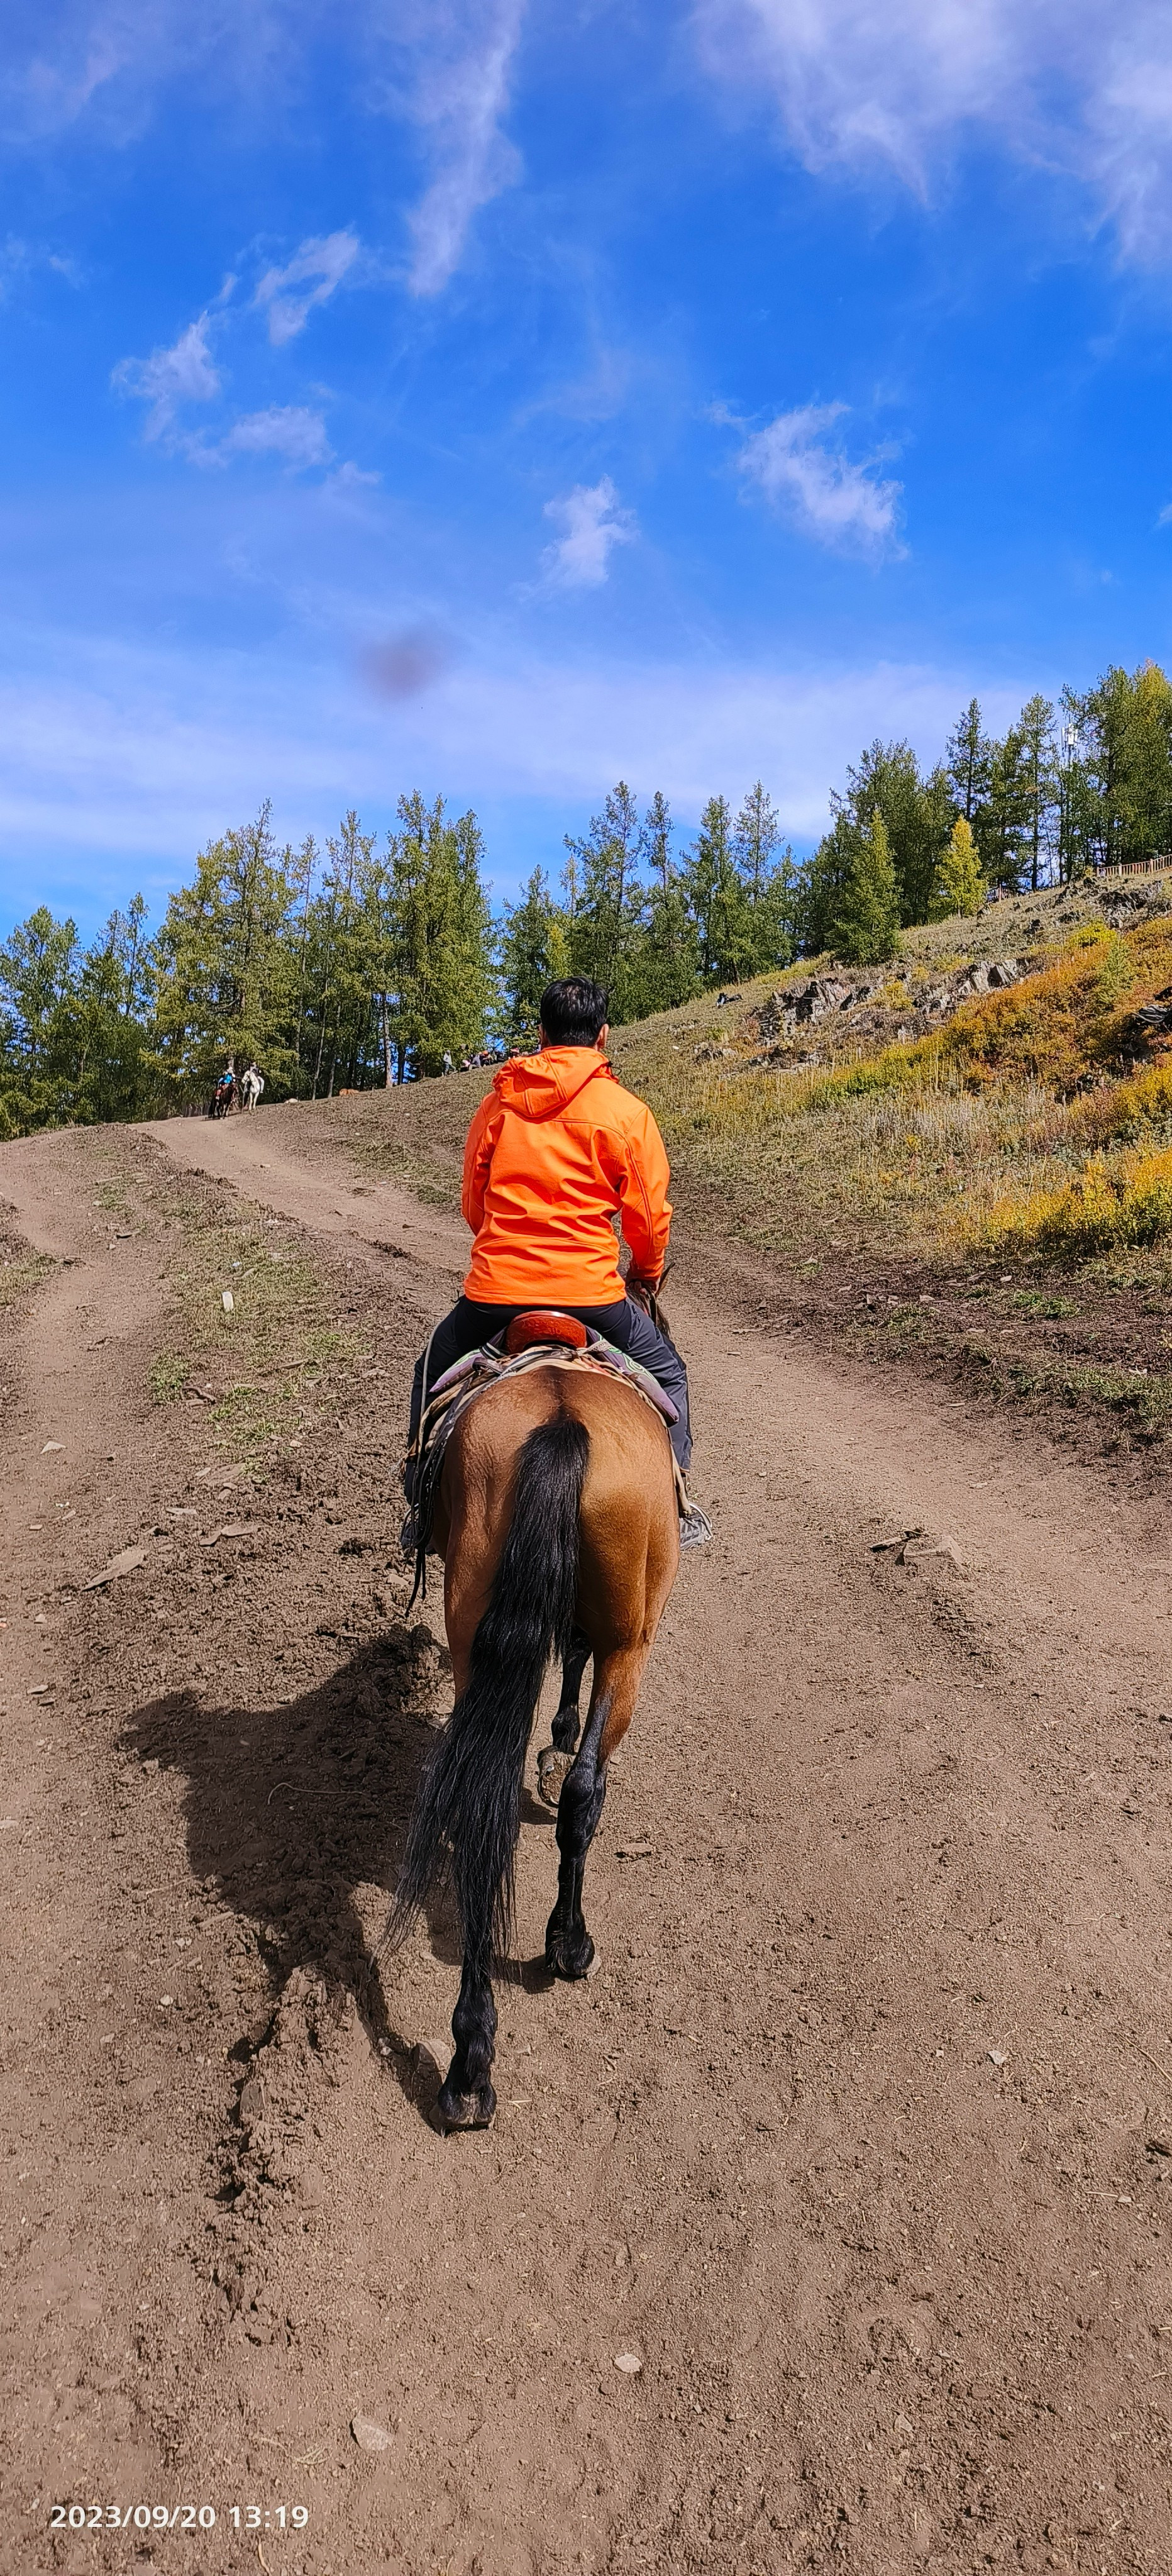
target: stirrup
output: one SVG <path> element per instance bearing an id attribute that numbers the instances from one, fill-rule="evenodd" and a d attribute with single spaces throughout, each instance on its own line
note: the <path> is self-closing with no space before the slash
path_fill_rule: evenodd
<path id="1" fill-rule="evenodd" d="M 414 1508 L 412 1506 L 403 1522 L 400 1534 L 400 1546 L 405 1557 L 409 1558 L 417 1554 L 419 1541 L 417 1520 Z"/>
<path id="2" fill-rule="evenodd" d="M 679 1544 L 681 1550 L 702 1548 L 710 1542 L 713 1536 L 713 1526 L 711 1520 L 701 1507 L 689 1498 L 686 1510 L 680 1515 Z"/>

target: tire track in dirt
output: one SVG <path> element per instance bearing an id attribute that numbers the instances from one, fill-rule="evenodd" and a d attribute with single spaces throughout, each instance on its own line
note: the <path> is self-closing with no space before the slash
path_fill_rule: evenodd
<path id="1" fill-rule="evenodd" d="M 360 1277 L 390 1373 L 321 1463 L 315 1507 L 257 1544 L 265 1585 L 218 1606 L 216 1640 L 239 1659 L 230 1692 L 132 1694 L 109 1718 L 167 1794 L 166 1865 L 256 1955 L 210 1996 L 203 2026 L 243 2032 L 241 2120 L 224 2085 L 200 2115 L 218 2183 L 155 2136 L 184 2241 L 166 2278 L 146 2262 L 153 2339 L 129 2394 L 125 2441 L 150 2444 L 166 2489 L 250 2477 L 270 2502 L 300 2480 L 311 2529 L 264 2552 L 297 2576 L 382 2568 L 506 2576 L 635 2571 L 1045 2567 L 1166 2570 L 1170 2558 L 1165 2188 L 1172 2106 L 1167 1890 L 1168 1539 L 1161 1510 L 926 1393 L 831 1370 L 774 1333 L 759 1347 L 698 1255 L 672 1309 L 697 1388 L 699 1489 L 718 1519 L 715 1549 L 684 1566 L 592 1860 L 587 1892 L 604 1968 L 583 1990 L 543 1991 L 531 1971 L 553 1883 L 548 1822 L 528 1801 L 519 1863 L 519 1965 L 500 1982 L 500 2122 L 485 2139 L 440 2142 L 425 2120 L 457 1981 L 447 1913 L 383 1972 L 381 2007 L 360 1988 L 361 1944 L 376 1937 L 426 1727 L 434 1663 L 400 1629 L 386 1562 L 396 1494 L 376 1466 L 394 1447 L 410 1354 L 393 1343 L 449 1297 L 463 1230 L 387 1186 L 352 1188 L 330 1114 L 275 1111 L 218 1129 L 173 1121 L 157 1141 L 312 1231 L 339 1279 Z M 135 2192 L 111 2172 L 95 2177 L 72 2244 L 104 2246 Z M 12 2564 L 123 2567 L 121 2543 L 88 2542 Z M 876 1544 L 919 1523 L 956 1552 L 898 1562 Z M 46 2087 L 84 2106 L 91 2073 L 72 2038 Z M 67 1175 L 42 1139 L 19 1150 L 58 1210 Z M 176 2106 L 197 2084 L 163 2030 L 151 2042 Z M 129 1901 L 112 1851 L 101 1884 L 113 1939 L 124 1937 Z M 346 2428 L 356 2412 L 387 2428 L 386 2451 L 361 2455 Z M 199 2564 L 249 2564 L 219 2528 Z M 26 1950 L 38 1894 L 34 1852 L 20 1910 Z M 59 2352 L 97 2337 L 102 2319 L 61 2332 Z M 181 2378 L 167 2431 L 157 2388 Z M 30 1321 L 25 1386 L 44 1362 Z M 408 1260 L 377 1250 L 409 1227 Z M 59 1825 L 74 1870 L 79 1818 Z"/>

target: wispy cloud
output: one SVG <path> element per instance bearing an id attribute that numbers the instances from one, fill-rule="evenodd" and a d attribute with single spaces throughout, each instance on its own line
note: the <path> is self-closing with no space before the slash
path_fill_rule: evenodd
<path id="1" fill-rule="evenodd" d="M 180 82 L 245 93 L 262 104 L 304 78 L 312 47 L 324 35 L 363 61 L 366 106 L 387 106 L 420 132 L 429 176 L 409 222 L 407 283 L 421 297 L 443 289 L 460 262 L 475 214 L 519 175 L 519 157 L 503 130 L 511 73 L 527 0 L 395 0 L 356 0 L 343 21 L 320 0 L 206 0 L 198 11 L 182 0 L 13 0 L 17 23 L 0 48 L 0 126 L 24 134 L 51 134 L 87 118 L 116 143 L 140 133 L 158 96 Z M 332 248 L 342 237 L 306 244 L 285 273 L 274 271 L 273 304 L 280 307 L 273 336 L 295 334 L 311 305 L 337 285 L 298 268 L 302 254 Z M 392 78 L 370 74 L 380 60 L 395 65 Z M 322 292 L 299 297 L 296 288 L 317 282 Z"/>
<path id="2" fill-rule="evenodd" d="M 38 271 L 46 269 L 77 289 L 83 282 L 83 272 L 75 260 L 52 250 L 42 243 L 32 242 L 10 233 L 0 245 L 0 301 L 6 300 L 11 293 L 32 279 Z"/>
<path id="3" fill-rule="evenodd" d="M 805 839 L 825 828 L 829 794 L 863 739 L 904 737 L 930 757 L 975 687 L 993 729 L 1009 723 L 1039 674 L 984 685 L 980 671 L 864 662 L 811 671 L 776 661 L 558 663 L 523 655 L 502 665 L 471 650 L 434 685 L 379 703 L 352 665 L 331 654 L 312 664 L 160 644 L 127 647 L 112 636 L 50 629 L 0 637 L 0 846 L 7 860 L 0 910 L 15 916 L 45 894 L 45 870 L 29 857 L 37 851 L 112 852 L 121 870 L 136 851 L 174 878 L 207 836 L 277 793 L 283 834 L 329 829 L 339 810 L 358 802 L 371 820 L 390 819 L 388 777 L 436 778 L 455 801 L 509 803 L 509 827 L 489 847 L 489 865 L 506 869 L 535 799 L 597 801 L 619 775 L 643 795 L 661 785 L 683 818 L 717 790 L 735 798 L 758 775 L 774 788 L 786 830 Z"/>
<path id="4" fill-rule="evenodd" d="M 314 308 L 330 298 L 351 270 L 361 248 L 356 233 L 342 229 L 326 237 L 306 239 L 285 267 L 272 267 L 262 277 L 255 292 L 254 305 L 266 311 L 270 343 L 280 347 L 299 334 Z"/>
<path id="5" fill-rule="evenodd" d="M 501 120 L 508 101 L 510 72 L 524 14 L 524 0 L 447 0 L 447 11 L 436 5 L 428 10 L 426 43 L 411 91 L 411 113 L 426 135 L 435 175 L 408 220 L 413 246 L 408 275 L 410 289 L 419 296 L 434 295 L 447 284 L 461 259 L 470 225 L 478 210 L 518 176 L 520 165 L 516 151 L 502 131 Z"/>
<path id="6" fill-rule="evenodd" d="M 695 21 L 706 73 L 754 100 L 773 99 L 788 146 L 814 171 L 885 166 L 916 192 L 927 197 L 965 136 L 975 134 L 1039 168 L 1073 177 L 1088 189 L 1097 214 L 1113 221 L 1124 253 L 1149 262 L 1172 254 L 1172 18 L 1164 0 L 1131 0 L 1123 10 L 1104 0 L 696 0 Z"/>
<path id="7" fill-rule="evenodd" d="M 827 445 L 826 434 L 848 409 L 842 402 L 827 405 L 799 407 L 783 414 L 744 441 L 736 461 L 744 478 L 787 514 L 804 533 L 837 550 L 876 555 L 894 550 L 900 484 L 877 477 L 874 461 L 854 463 L 836 446 Z"/>
<path id="8" fill-rule="evenodd" d="M 608 576 L 610 552 L 615 545 L 630 542 L 638 532 L 634 514 L 620 506 L 612 479 L 605 475 L 595 486 L 577 485 L 568 495 L 552 499 L 545 506 L 545 515 L 563 530 L 559 538 L 542 552 L 542 571 L 547 584 L 558 588 L 600 586 Z"/>
<path id="9" fill-rule="evenodd" d="M 142 359 L 126 358 L 113 370 L 112 383 L 116 391 L 148 403 L 145 434 L 149 440 L 161 440 L 199 466 L 221 466 L 240 456 L 275 456 L 296 470 L 331 463 L 333 454 L 321 413 L 303 405 L 272 405 L 240 417 L 219 435 L 189 431 L 179 417 L 186 406 L 213 401 L 222 391 L 222 378 L 209 346 L 210 314 L 205 311 L 179 335 L 175 343 Z"/>
<path id="10" fill-rule="evenodd" d="M 210 317 L 206 311 L 185 329 L 172 346 L 156 350 L 146 359 L 125 358 L 115 367 L 111 381 L 116 391 L 145 401 L 150 406 L 144 432 L 148 439 L 159 439 L 173 429 L 180 405 L 210 401 L 220 392 L 220 376 L 208 345 Z"/>
<path id="11" fill-rule="evenodd" d="M 224 462 L 237 455 L 272 455 L 282 458 L 291 468 L 300 469 L 331 462 L 332 453 L 322 416 L 305 406 L 271 406 L 238 419 L 214 447 L 203 452 L 199 461 Z"/>
<path id="12" fill-rule="evenodd" d="M 274 59 L 296 39 L 287 0 L 256 0 L 245 10 L 234 0 L 204 0 L 197 11 L 188 0 L 9 0 L 0 67 L 0 114 L 9 130 L 42 135 L 57 133 L 84 117 L 96 118 L 111 140 L 124 143 L 142 129 L 154 94 L 168 82 L 217 70 L 260 91 L 262 71 L 272 80 Z"/>

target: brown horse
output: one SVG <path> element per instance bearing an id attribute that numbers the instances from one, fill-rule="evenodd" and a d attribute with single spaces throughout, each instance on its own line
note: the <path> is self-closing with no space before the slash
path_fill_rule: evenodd
<path id="1" fill-rule="evenodd" d="M 678 1568 L 678 1520 L 671 1454 L 664 1426 L 637 1391 L 601 1373 L 551 1364 L 489 1386 L 455 1425 L 443 1463 L 432 1539 L 445 1559 L 445 1614 L 457 1696 L 451 1717 L 428 1762 L 413 1813 L 394 1923 L 401 1933 L 423 1903 L 449 1850 L 462 1930 L 463 1977 L 452 2023 L 456 2051 L 437 2102 L 437 2123 L 446 2130 L 487 2126 L 497 2106 L 491 2076 L 497 2020 L 491 1985 L 493 1957 L 510 1935 L 524 1760 L 544 1675 L 553 1655 L 563 1666 L 560 1703 L 540 1766 L 541 1794 L 557 1807 L 558 1893 L 546 1932 L 545 1965 L 555 1977 L 582 1978 L 595 1957 L 582 1912 L 583 1869 L 605 1798 L 607 1763 L 631 1722 L 643 1669 Z M 578 1692 L 590 1656 L 594 1679 L 580 1744 Z"/>

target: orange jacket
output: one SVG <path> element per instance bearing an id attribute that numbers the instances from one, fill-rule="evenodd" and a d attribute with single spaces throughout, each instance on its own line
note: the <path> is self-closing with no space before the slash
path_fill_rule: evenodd
<path id="1" fill-rule="evenodd" d="M 620 1086 L 607 1060 L 592 1047 L 549 1046 L 502 1066 L 472 1120 L 465 1149 L 462 1208 L 476 1239 L 464 1294 L 484 1304 L 601 1306 L 617 1302 L 625 1295 L 611 1216 L 618 1210 L 636 1273 L 658 1281 L 665 1258 L 671 1216 L 668 1160 L 655 1120 L 644 1104 Z"/>

